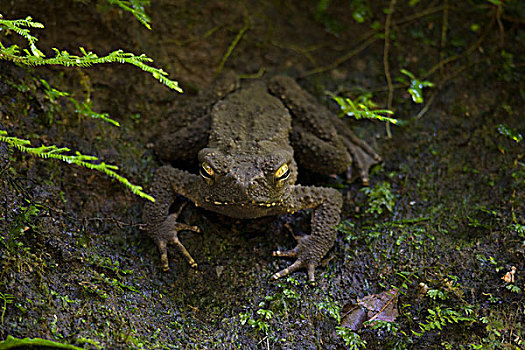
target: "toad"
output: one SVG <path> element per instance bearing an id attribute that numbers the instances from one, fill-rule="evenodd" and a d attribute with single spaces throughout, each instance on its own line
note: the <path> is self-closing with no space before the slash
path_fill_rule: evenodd
<path id="1" fill-rule="evenodd" d="M 143 212 L 143 220 L 147 230 L 159 249 L 163 268 L 169 270 L 167 244 L 174 244 L 193 267 L 198 265 L 178 238 L 178 232 L 182 230 L 200 231 L 198 227 L 177 222 L 179 211 L 170 215 L 169 210 L 177 195 L 187 198 L 197 206 L 234 218 L 248 219 L 312 209 L 311 234 L 294 238 L 298 241 L 296 247 L 290 250 L 273 252 L 274 256 L 296 259 L 290 266 L 274 274 L 272 278 L 277 279 L 302 268 L 306 269 L 309 281 L 315 281 L 314 273 L 321 260 L 334 244 L 336 236 L 335 226 L 339 223 L 343 196 L 334 188 L 296 185 L 298 166 L 323 174 L 350 173 L 352 168 L 356 169 L 364 184 L 368 183 L 368 168 L 381 160 L 371 147 L 353 134 L 344 122 L 318 103 L 291 78 L 283 76 L 274 77 L 267 83 L 260 81 L 251 82 L 242 87 L 234 76 L 223 79 L 226 83 L 211 89 L 216 102 L 207 107 L 202 102 L 190 125 L 161 138 L 157 146 L 157 153 L 166 160 L 188 160 L 196 156 L 199 166 L 199 175 L 167 165 L 156 170 L 150 191 L 157 201 L 147 203 Z"/>

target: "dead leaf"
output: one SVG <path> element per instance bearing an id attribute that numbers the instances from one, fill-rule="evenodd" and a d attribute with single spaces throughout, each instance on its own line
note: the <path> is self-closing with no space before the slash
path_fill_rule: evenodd
<path id="1" fill-rule="evenodd" d="M 507 272 L 501 279 L 505 281 L 507 283 L 513 283 L 515 280 L 514 276 L 516 272 L 516 268 L 517 267 L 513 266 L 511 267 L 511 271 Z"/>
<path id="2" fill-rule="evenodd" d="M 364 306 L 368 311 L 369 321 L 376 320 L 382 320 L 388 322 L 394 322 L 396 317 L 398 316 L 397 305 L 397 297 L 400 290 L 392 289 L 375 295 L 367 296 L 362 299 L 358 299 L 358 304 Z"/>
<path id="3" fill-rule="evenodd" d="M 397 316 L 399 315 L 397 309 L 397 297 L 399 293 L 398 289 L 393 289 L 378 294 L 366 296 L 362 299 L 358 299 L 357 303 L 351 302 L 345 305 L 342 310 L 341 321 L 341 326 L 350 328 L 354 331 L 360 329 L 365 321 L 381 320 L 387 322 L 394 322 Z"/>
<path id="4" fill-rule="evenodd" d="M 355 331 L 361 328 L 363 323 L 368 320 L 367 312 L 354 302 L 351 302 L 343 306 L 341 318 L 341 326 L 349 328 L 353 331 Z"/>

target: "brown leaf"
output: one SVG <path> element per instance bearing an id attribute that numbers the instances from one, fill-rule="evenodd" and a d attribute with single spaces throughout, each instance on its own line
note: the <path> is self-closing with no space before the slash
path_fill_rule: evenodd
<path id="1" fill-rule="evenodd" d="M 507 272 L 501 279 L 505 281 L 507 283 L 513 283 L 515 279 L 514 276 L 516 272 L 516 268 L 517 267 L 513 266 L 511 267 L 511 271 Z"/>
<path id="2" fill-rule="evenodd" d="M 363 323 L 368 320 L 367 312 L 354 302 L 351 302 L 343 306 L 341 318 L 341 326 L 349 328 L 354 331 L 355 331 L 361 328 Z"/>
<path id="3" fill-rule="evenodd" d="M 361 299 L 358 299 L 358 304 L 366 308 L 368 311 L 369 320 L 381 320 L 389 322 L 394 322 L 396 317 L 398 316 L 397 305 L 397 296 L 399 292 L 397 289 L 393 289 L 374 295 L 367 296 Z"/>
<path id="4" fill-rule="evenodd" d="M 358 299 L 357 303 L 351 302 L 345 305 L 342 310 L 341 321 L 341 326 L 350 328 L 354 331 L 360 329 L 365 321 L 369 321 L 380 320 L 393 323 L 398 315 L 397 306 L 397 298 L 399 291 L 396 289 L 392 289 L 378 294 L 366 296 L 362 299 Z"/>

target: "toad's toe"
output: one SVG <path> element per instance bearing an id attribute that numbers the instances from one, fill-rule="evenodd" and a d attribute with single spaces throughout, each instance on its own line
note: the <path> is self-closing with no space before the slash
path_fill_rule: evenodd
<path id="1" fill-rule="evenodd" d="M 167 250 L 167 242 L 164 240 L 158 240 L 157 239 L 156 244 L 160 253 L 161 263 L 163 271 L 168 271 L 169 269 L 168 257 Z"/>
<path id="2" fill-rule="evenodd" d="M 300 260 L 298 260 L 288 267 L 272 275 L 272 279 L 276 280 L 282 277 L 286 276 L 295 271 L 303 267 L 304 267 L 304 263 Z"/>
<path id="3" fill-rule="evenodd" d="M 316 264 L 314 263 L 306 263 L 299 259 L 293 263 L 293 264 L 286 268 L 281 270 L 278 272 L 272 275 L 272 279 L 276 280 L 282 277 L 284 277 L 302 268 L 306 268 L 307 270 L 308 278 L 308 282 L 310 283 L 314 283 L 315 281 L 315 272 Z"/>
<path id="4" fill-rule="evenodd" d="M 273 252 L 272 255 L 277 257 L 281 257 L 296 258 L 298 255 L 299 250 L 298 247 L 295 248 L 291 250 L 281 251 L 278 250 Z"/>
<path id="5" fill-rule="evenodd" d="M 185 231 L 185 230 L 197 232 L 202 232 L 197 226 L 192 226 L 180 223 L 176 221 L 178 213 L 169 215 L 163 223 L 157 228 L 155 236 L 155 241 L 160 253 L 161 264 L 164 271 L 169 271 L 169 265 L 167 247 L 168 243 L 174 245 L 180 252 L 188 262 L 192 268 L 197 268 L 197 264 L 185 247 L 179 239 L 178 235 L 179 231 Z"/>

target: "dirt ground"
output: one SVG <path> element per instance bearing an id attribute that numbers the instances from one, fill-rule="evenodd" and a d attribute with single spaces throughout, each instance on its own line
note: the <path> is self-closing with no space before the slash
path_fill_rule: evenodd
<path id="1" fill-rule="evenodd" d="M 206 89 L 223 67 L 247 78 L 290 75 L 336 113 L 339 109 L 325 91 L 352 97 L 367 96 L 384 109 L 390 104 L 401 125 L 390 125 L 391 137 L 387 135 L 385 122 L 347 119 L 353 130 L 380 153 L 384 162 L 373 169 L 368 195 L 359 182 L 347 183 L 343 176 L 325 177 L 302 173 L 299 181 L 338 188 L 344 194 L 343 222 L 334 247 L 317 270 L 317 284 L 309 285 L 304 270 L 276 282 L 268 277 L 291 263 L 271 256 L 272 251 L 295 246 L 286 224 L 296 232 L 309 231 L 309 212 L 284 217 L 237 221 L 187 205 L 181 221 L 201 227 L 203 234 L 183 233 L 182 240 L 200 266 L 195 270 L 172 248 L 170 272 L 163 272 L 154 242 L 140 230 L 143 200 L 102 174 L 58 161 L 38 159 L 0 144 L 0 338 L 41 338 L 89 349 L 525 349 L 525 159 L 525 141 L 517 142 L 525 132 L 525 5 L 518 0 L 508 0 L 498 7 L 495 1 L 285 1 L 154 1 L 145 11 L 152 17 L 149 31 L 129 13 L 101 1 L 2 1 L 0 10 L 4 20 L 31 17 L 46 27 L 32 30 L 42 51 L 52 57 L 52 47 L 78 54 L 80 46 L 101 56 L 118 49 L 148 56 L 180 83 L 185 92 L 179 95 L 135 67 L 119 64 L 101 65 L 84 69 L 56 67 L 27 68 L 0 59 L 0 129 L 38 145 L 54 145 L 97 156 L 105 162 L 118 165 L 120 174 L 146 188 L 160 163 L 152 145 L 166 126 L 168 115 Z M 385 321 L 361 326 L 354 333 L 339 323 L 350 303 L 391 290 L 398 294 L 392 304 L 399 313 L 394 322 Z M 122 125 L 118 128 L 99 120 L 79 116 L 67 98 L 52 99 L 41 79 L 81 101 L 89 98 L 95 111 L 107 113 Z M 401 68 L 436 85 L 423 89 L 424 102 L 416 105 L 407 91 L 410 80 Z M 0 31 L 1 44 L 27 45 L 14 34 Z M 365 23 L 357 23 L 353 15 L 364 13 Z M 390 35 L 385 51 L 385 26 Z M 385 75 L 385 52 L 389 66 Z M 0 348 L 12 348 L 7 341 Z"/>

